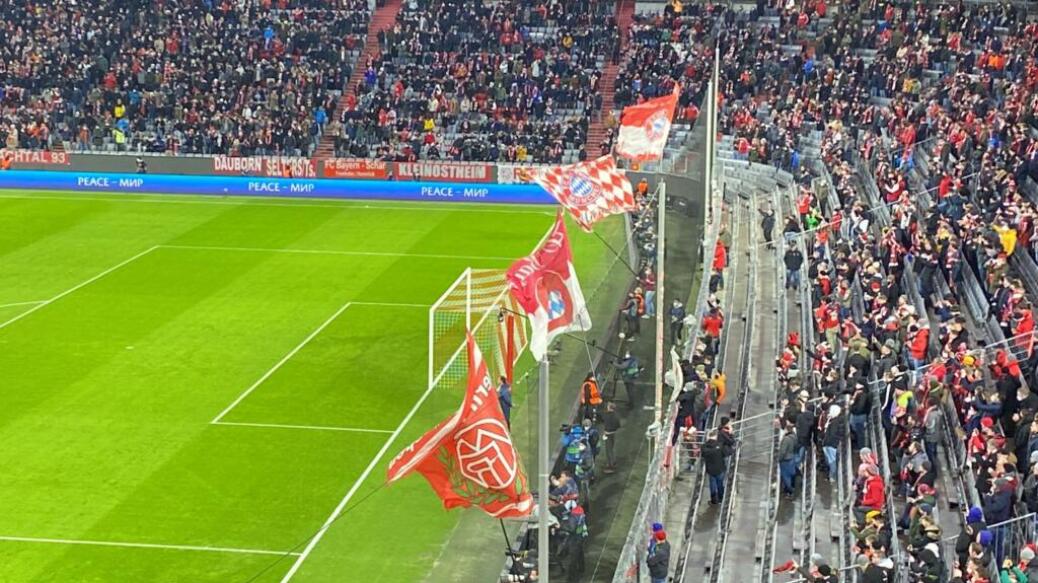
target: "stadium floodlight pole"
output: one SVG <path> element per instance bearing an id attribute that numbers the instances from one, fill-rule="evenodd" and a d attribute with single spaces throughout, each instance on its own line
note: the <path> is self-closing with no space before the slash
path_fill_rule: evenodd
<path id="1" fill-rule="evenodd" d="M 665 307 L 664 298 L 665 290 L 666 206 L 666 181 L 661 179 L 658 188 L 659 193 L 657 213 L 656 278 L 656 316 L 655 393 L 654 422 L 658 425 L 662 419 L 664 362 L 665 358 L 664 347 L 664 313 Z"/>
<path id="2" fill-rule="evenodd" d="M 549 513 L 548 509 L 549 493 L 550 454 L 549 383 L 549 364 L 546 354 L 541 360 L 539 364 L 540 369 L 538 391 L 539 414 L 538 419 L 538 582 L 545 583 L 549 582 L 549 562 L 550 556 L 549 537 Z"/>

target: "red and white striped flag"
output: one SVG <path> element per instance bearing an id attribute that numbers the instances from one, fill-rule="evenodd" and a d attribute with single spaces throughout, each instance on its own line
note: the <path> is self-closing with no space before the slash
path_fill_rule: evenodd
<path id="1" fill-rule="evenodd" d="M 632 187 L 623 170 L 618 169 L 613 158 L 608 155 L 595 160 L 569 165 L 540 169 L 533 172 L 533 180 L 541 186 L 569 211 L 583 230 L 590 232 L 597 221 L 606 216 L 637 210 Z"/>
<path id="2" fill-rule="evenodd" d="M 675 86 L 673 94 L 648 100 L 642 103 L 624 108 L 616 146 L 616 153 L 628 159 L 641 162 L 658 160 L 662 158 L 680 92 L 679 86 Z"/>

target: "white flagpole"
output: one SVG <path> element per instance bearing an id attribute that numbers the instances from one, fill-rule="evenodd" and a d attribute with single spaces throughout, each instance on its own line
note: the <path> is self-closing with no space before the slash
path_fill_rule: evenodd
<path id="1" fill-rule="evenodd" d="M 659 194 L 657 212 L 657 240 L 656 275 L 657 281 L 656 298 L 656 367 L 654 420 L 657 425 L 661 422 L 662 417 L 664 361 L 665 357 L 664 346 L 664 314 L 665 306 L 664 302 L 665 280 L 665 234 L 666 220 L 665 216 L 666 206 L 666 183 L 662 179 L 658 187 Z"/>
<path id="2" fill-rule="evenodd" d="M 538 564 L 538 581 L 542 583 L 549 583 L 549 561 L 550 557 L 549 538 L 549 479 L 551 467 L 550 460 L 549 381 L 549 367 L 547 355 L 539 363 L 538 401 L 539 405 L 538 434 Z"/>

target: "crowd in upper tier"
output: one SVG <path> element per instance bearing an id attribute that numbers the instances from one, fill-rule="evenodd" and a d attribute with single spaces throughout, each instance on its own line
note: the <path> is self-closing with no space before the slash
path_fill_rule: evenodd
<path id="1" fill-rule="evenodd" d="M 337 155 L 357 157 L 373 156 L 400 160 L 429 159 L 557 162 L 572 161 L 585 145 L 588 126 L 603 104 L 598 86 L 606 61 L 618 48 L 613 2 L 606 0 L 538 0 L 534 2 L 503 1 L 491 3 L 421 0 L 409 0 L 392 28 L 379 34 L 379 55 L 367 63 L 358 98 L 348 96 L 339 121 L 332 129 Z"/>
<path id="2" fill-rule="evenodd" d="M 162 152 L 189 154 L 261 154 L 310 155 L 333 112 L 366 36 L 370 13 L 367 0 L 63 0 L 52 2 L 0 1 L 0 148 Z"/>

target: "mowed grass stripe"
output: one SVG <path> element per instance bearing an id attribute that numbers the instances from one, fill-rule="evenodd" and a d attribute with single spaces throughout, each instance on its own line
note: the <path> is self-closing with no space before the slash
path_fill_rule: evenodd
<path id="1" fill-rule="evenodd" d="M 288 208 L 313 207 L 335 209 L 353 209 L 377 212 L 381 211 L 427 213 L 434 212 L 488 214 L 527 214 L 554 215 L 555 207 L 551 205 L 511 204 L 491 204 L 472 202 L 443 202 L 427 203 L 407 201 L 342 200 L 338 199 L 297 197 L 290 199 L 268 197 L 193 195 L 187 194 L 168 195 L 126 194 L 114 193 L 103 195 L 71 191 L 36 191 L 0 190 L 0 200 L 47 200 L 65 202 L 92 201 L 149 204 L 229 206 L 259 206 L 271 208 Z"/>
<path id="2" fill-rule="evenodd" d="M 88 516 L 118 502 L 120 493 L 146 477 L 180 442 L 207 427 L 198 402 L 207 395 L 205 381 L 235 368 L 236 355 L 253 355 L 275 338 L 300 327 L 299 311 L 316 310 L 333 294 L 348 291 L 347 278 L 360 287 L 380 269 L 368 260 L 360 267 L 336 258 L 331 264 L 319 258 L 225 254 L 200 263 L 194 255 L 172 250 L 127 271 L 83 289 L 37 313 L 38 320 L 21 335 L 7 334 L 2 338 L 30 354 L 47 347 L 95 345 L 88 355 L 114 357 L 77 381 L 70 376 L 47 386 L 78 388 L 68 391 L 6 434 L 11 441 L 35 447 L 5 450 L 12 463 L 25 471 L 25 489 L 43 475 L 75 475 L 71 483 L 31 491 L 28 497 L 15 493 L 9 498 L 24 500 L 25 522 L 16 532 L 42 533 L 57 538 L 74 538 L 89 521 Z M 225 545 L 227 522 L 210 508 L 204 515 L 192 515 L 192 528 L 181 533 L 183 540 Z M 233 545 L 258 545 L 272 527 L 265 521 Z M 300 458 L 296 443 L 284 442 L 274 462 L 281 464 Z M 148 532 L 129 533 L 137 540 L 163 533 L 162 521 L 148 520 Z M 301 485 L 288 498 L 280 490 L 275 498 L 307 503 L 306 488 Z M 65 502 L 82 502 L 84 507 L 69 521 L 62 508 Z M 237 476 L 225 481 L 235 501 L 245 480 Z M 292 473 L 309 482 L 321 471 L 307 465 Z M 154 499 L 135 509 L 131 526 L 150 513 Z M 320 462 L 323 467 L 342 457 L 324 445 Z M 192 498 L 163 506 L 182 514 Z M 328 476 L 327 486 L 337 485 L 348 466 Z M 360 466 L 371 452 L 352 443 Z M 100 527 L 94 539 L 114 538 L 108 527 Z M 183 313 L 175 325 L 156 315 Z M 126 327 L 155 338 L 151 342 L 127 333 Z M 251 453 L 239 459 L 262 461 L 264 456 Z M 282 523 L 278 531 L 300 535 Z M 44 444 L 48 431 L 61 434 Z M 245 474 L 267 479 L 252 468 Z M 166 485 L 179 481 L 169 476 L 161 481 Z M 14 394 L 40 395 L 39 389 Z M 298 290 L 298 280 L 312 285 Z M 279 484 L 294 484 L 286 475 Z M 244 336 L 228 333 L 237 327 Z M 125 453 L 142 460 L 123 459 Z M 215 453 L 203 446 L 206 457 Z M 57 334 L 39 334 L 52 328 Z M 8 409 L 25 413 L 25 407 Z M 149 423 L 149 413 L 159 418 Z"/>
<path id="3" fill-rule="evenodd" d="M 0 246 L 0 304 L 48 299 L 125 259 L 137 252 L 189 232 L 227 210 L 219 208 L 172 209 L 158 216 L 147 208 L 127 208 L 112 203 L 91 201 L 75 202 L 24 200 L 2 217 L 5 228 L 0 236 L 4 241 Z"/>
<path id="4" fill-rule="evenodd" d="M 405 307 L 369 306 L 353 304 L 221 419 L 225 421 L 339 427 L 393 428 L 396 424 L 390 421 L 402 418 L 427 385 L 425 381 L 425 342 L 427 338 L 427 312 Z"/>
<path id="5" fill-rule="evenodd" d="M 357 479 L 386 446 L 386 434 L 209 426 L 213 415 L 346 300 L 423 305 L 435 298 L 474 260 L 363 257 L 161 249 L 61 299 L 0 333 L 0 380 L 15 380 L 0 398 L 0 459 L 19 470 L 0 476 L 0 494 L 21 501 L 15 511 L 0 519 L 0 532 L 93 540 L 174 540 L 185 544 L 251 548 L 290 548 L 319 526 L 349 489 L 358 499 L 377 486 L 388 457 L 458 407 L 458 394 L 433 394 L 401 432 L 365 482 Z M 349 208 L 317 208 L 297 213 L 293 208 L 202 205 L 136 205 L 79 200 L 47 202 L 105 209 L 57 237 L 48 236 L 0 258 L 0 269 L 13 266 L 39 283 L 0 297 L 3 302 L 52 297 L 55 280 L 63 279 L 45 261 L 63 253 L 92 274 L 112 264 L 111 252 L 142 243 L 316 249 L 378 249 L 417 254 L 518 256 L 527 253 L 551 222 L 550 215 L 435 212 L 351 213 Z M 444 513 L 424 482 L 416 477 L 377 495 L 335 525 L 294 581 L 417 580 L 435 557 L 458 515 Z M 80 547 L 45 551 L 20 549 L 17 560 L 0 569 L 10 581 L 59 580 L 243 581 L 266 563 L 213 557 L 205 566 L 158 550 L 130 550 L 123 565 L 106 549 Z M 394 428 L 424 388 L 425 310 L 372 306 L 365 337 L 383 343 L 395 335 L 402 346 L 382 345 L 399 364 L 369 377 L 393 385 L 400 398 L 384 393 L 381 414 L 373 406 L 365 427 Z M 308 398 L 308 383 L 337 357 L 332 343 L 315 347 L 327 353 L 273 387 L 285 395 Z M 371 524 L 402 524 L 408 535 L 394 539 L 394 554 L 383 554 L 385 539 L 371 536 Z M 422 329 L 415 339 L 403 334 L 404 325 L 379 320 L 393 312 L 412 312 Z M 378 390 L 348 375 L 354 390 L 334 394 L 337 399 Z M 285 571 L 279 566 L 267 580 L 278 581 Z M 598 243 L 574 240 L 586 252 Z M 421 353 L 416 363 L 408 347 Z"/>

